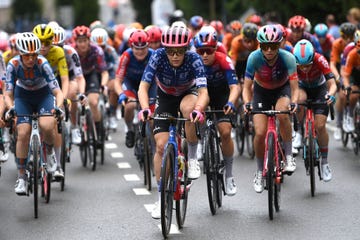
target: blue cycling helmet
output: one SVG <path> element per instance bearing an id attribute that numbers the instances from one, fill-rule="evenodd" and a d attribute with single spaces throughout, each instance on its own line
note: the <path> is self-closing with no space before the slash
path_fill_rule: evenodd
<path id="1" fill-rule="evenodd" d="M 205 47 L 210 47 L 215 48 L 217 45 L 217 33 L 215 29 L 211 26 L 205 26 L 200 29 L 200 30 L 196 35 L 194 41 L 194 45 L 196 48 Z"/>
<path id="2" fill-rule="evenodd" d="M 301 39 L 303 40 L 298 41 L 294 47 L 293 52 L 294 55 L 297 63 L 299 65 L 305 65 L 310 64 L 313 60 L 315 53 L 314 48 L 311 42 L 305 39 Z"/>
<path id="3" fill-rule="evenodd" d="M 318 37 L 322 38 L 326 37 L 327 31 L 328 33 L 328 29 L 327 25 L 323 23 L 320 23 L 316 25 L 314 29 L 314 31 L 317 36 Z"/>
<path id="4" fill-rule="evenodd" d="M 204 22 L 202 17 L 197 15 L 196 15 L 192 17 L 191 17 L 189 22 L 190 26 L 194 29 L 199 29 L 203 26 Z"/>

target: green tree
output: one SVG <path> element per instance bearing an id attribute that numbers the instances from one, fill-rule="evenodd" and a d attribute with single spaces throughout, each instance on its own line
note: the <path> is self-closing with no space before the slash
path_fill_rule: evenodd
<path id="1" fill-rule="evenodd" d="M 42 5 L 40 0 L 14 0 L 12 3 L 12 15 L 13 19 L 19 18 L 29 20 L 37 20 L 41 17 L 42 9 Z"/>
<path id="2" fill-rule="evenodd" d="M 98 0 L 85 0 L 87 1 L 81 0 L 57 0 L 56 3 L 57 6 L 71 5 L 74 9 L 74 17 L 75 25 L 88 25 L 95 20 L 98 19 L 99 13 L 99 7 Z"/>

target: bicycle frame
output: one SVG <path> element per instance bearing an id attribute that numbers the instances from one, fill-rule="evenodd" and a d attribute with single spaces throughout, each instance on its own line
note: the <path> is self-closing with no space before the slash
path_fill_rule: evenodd
<path id="1" fill-rule="evenodd" d="M 266 175 L 269 170 L 267 166 L 268 166 L 268 158 L 267 154 L 269 147 L 267 144 L 270 133 L 272 133 L 274 137 L 275 157 L 274 161 L 275 160 L 274 164 L 275 168 L 275 174 L 276 183 L 280 183 L 281 179 L 281 169 L 282 167 L 279 160 L 279 156 L 277 153 L 281 154 L 282 159 L 285 159 L 285 155 L 282 149 L 278 140 L 278 136 L 276 126 L 276 118 L 275 114 L 280 113 L 282 112 L 278 111 L 275 111 L 269 110 L 271 111 L 267 111 L 269 115 L 267 117 L 268 121 L 267 126 L 268 127 L 265 140 L 265 152 L 264 163 L 263 174 L 262 172 L 263 177 L 266 177 Z"/>

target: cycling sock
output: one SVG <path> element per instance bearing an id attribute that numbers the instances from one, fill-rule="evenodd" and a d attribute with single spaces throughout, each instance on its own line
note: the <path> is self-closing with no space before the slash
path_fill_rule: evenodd
<path id="1" fill-rule="evenodd" d="M 226 157 L 224 156 L 225 165 L 226 167 L 226 171 L 225 176 L 226 178 L 233 177 L 232 171 L 233 163 L 233 159 L 232 155 L 231 157 Z"/>
<path id="2" fill-rule="evenodd" d="M 157 182 L 158 190 L 158 199 L 160 205 L 161 200 L 161 196 L 160 185 L 160 181 Z"/>
<path id="3" fill-rule="evenodd" d="M 109 109 L 110 111 L 110 113 L 113 117 L 115 115 L 117 106 L 110 105 Z"/>
<path id="4" fill-rule="evenodd" d="M 197 159 L 197 147 L 198 143 L 196 142 L 197 143 L 192 143 L 188 142 L 188 159 Z"/>
<path id="5" fill-rule="evenodd" d="M 292 141 L 284 141 L 283 144 L 285 156 L 291 155 L 292 157 Z"/>
<path id="6" fill-rule="evenodd" d="M 354 107 L 350 107 L 349 110 L 348 115 L 351 117 L 353 117 L 354 113 L 353 115 L 354 111 Z"/>
<path id="7" fill-rule="evenodd" d="M 61 151 L 61 147 L 54 147 L 55 154 L 57 162 L 57 168 L 60 168 L 61 164 L 60 166 Z"/>
<path id="8" fill-rule="evenodd" d="M 259 171 L 263 171 L 263 166 L 264 160 L 265 159 L 256 157 L 257 164 L 258 168 L 257 170 Z"/>
<path id="9" fill-rule="evenodd" d="M 126 122 L 126 124 L 128 131 L 134 131 L 134 127 L 132 121 L 128 122 Z"/>
<path id="10" fill-rule="evenodd" d="M 336 115 L 337 115 L 336 121 L 336 125 L 339 129 L 340 128 L 342 127 L 343 115 L 343 111 L 338 111 Z"/>
<path id="11" fill-rule="evenodd" d="M 320 146 L 320 150 L 322 161 L 321 159 L 321 164 L 323 165 L 328 163 L 327 157 L 328 155 L 328 146 Z"/>

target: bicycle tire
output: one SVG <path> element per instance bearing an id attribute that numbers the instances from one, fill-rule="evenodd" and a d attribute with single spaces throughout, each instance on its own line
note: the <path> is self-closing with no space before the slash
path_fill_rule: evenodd
<path id="1" fill-rule="evenodd" d="M 86 132 L 84 130 L 84 126 L 82 126 L 80 127 L 81 137 L 81 142 L 79 146 L 80 157 L 82 164 L 83 167 L 86 167 L 87 165 L 87 157 L 88 153 L 87 148 L 88 141 L 87 140 L 88 137 Z M 80 119 L 80 114 L 78 111 L 78 119 Z"/>
<path id="2" fill-rule="evenodd" d="M 64 173 L 64 177 L 60 180 L 60 185 L 61 191 L 64 191 L 65 183 L 65 174 L 66 162 L 67 162 L 69 157 L 68 154 L 69 149 L 67 149 L 68 145 L 67 141 L 69 141 L 68 129 L 66 128 L 65 124 L 63 124 L 62 131 L 63 131 L 62 138 L 61 155 L 61 167 Z"/>
<path id="3" fill-rule="evenodd" d="M 218 178 L 217 170 L 215 166 L 214 146 L 211 130 L 207 129 L 205 136 L 204 147 L 205 145 L 205 154 L 204 161 L 206 169 L 205 172 L 206 172 L 206 176 L 207 188 L 209 205 L 212 215 L 215 215 L 217 210 L 217 200 L 218 188 L 217 190 L 218 183 L 217 176 Z"/>
<path id="4" fill-rule="evenodd" d="M 244 144 L 245 137 L 245 133 L 244 122 L 240 114 L 237 115 L 235 135 L 236 144 L 239 155 L 240 156 L 242 156 L 244 151 L 244 147 L 245 143 Z"/>
<path id="5" fill-rule="evenodd" d="M 250 117 L 252 116 L 247 116 L 247 121 L 245 133 L 245 138 L 248 155 L 249 155 L 250 159 L 254 159 L 255 155 L 254 144 L 253 145 L 254 141 L 255 134 L 253 125 L 252 120 L 250 120 Z M 250 122 L 251 122 L 252 126 L 250 126 Z"/>
<path id="6" fill-rule="evenodd" d="M 100 148 L 100 162 L 102 166 L 104 164 L 105 156 L 105 137 L 106 139 L 105 132 L 106 127 L 105 125 L 106 117 L 105 106 L 103 105 L 101 106 L 100 107 L 101 118 L 100 125 L 100 132 L 98 137 L 100 140 L 101 145 Z"/>
<path id="7" fill-rule="evenodd" d="M 32 178 L 33 190 L 34 210 L 34 218 L 38 218 L 38 190 L 39 170 L 39 166 L 40 150 L 41 152 L 40 145 L 40 139 L 35 135 L 34 134 L 32 141 L 32 147 L 33 161 L 32 174 L 31 172 Z"/>
<path id="8" fill-rule="evenodd" d="M 50 202 L 51 192 L 51 188 L 52 174 L 47 172 L 46 170 L 42 170 L 43 172 L 42 181 L 42 192 L 44 193 L 43 198 L 44 196 L 45 203 L 49 203 Z"/>
<path id="9" fill-rule="evenodd" d="M 174 160 L 175 154 L 174 146 L 170 143 L 165 150 L 165 152 L 161 169 L 161 177 L 160 181 L 161 187 L 161 222 L 162 234 L 166 239 L 170 231 L 172 219 L 173 204 L 174 194 L 174 166 L 173 166 L 175 159 Z"/>
<path id="10" fill-rule="evenodd" d="M 144 185 L 146 186 L 148 191 L 151 191 L 152 187 L 151 178 L 152 178 L 151 173 L 151 167 L 152 155 L 150 143 L 147 135 L 144 138 L 144 168 L 143 166 L 144 174 Z"/>
<path id="11" fill-rule="evenodd" d="M 267 167 L 266 180 L 266 184 L 268 192 L 268 203 L 269 219 L 273 221 L 274 205 L 274 178 L 275 176 L 274 171 L 274 167 L 275 147 L 274 137 L 273 133 L 269 133 L 267 141 L 267 148 L 268 146 L 267 155 Z"/>
<path id="12" fill-rule="evenodd" d="M 280 166 L 281 162 L 283 162 L 286 160 L 281 161 L 282 157 L 283 156 L 281 152 L 283 150 L 280 150 L 281 144 L 278 144 L 278 151 L 277 155 L 278 165 L 275 167 L 280 169 L 280 179 L 277 179 L 276 173 L 275 176 L 275 180 L 276 178 L 274 185 L 274 203 L 275 211 L 278 212 L 279 212 L 281 203 L 281 184 L 283 181 L 282 171 Z"/>
<path id="13" fill-rule="evenodd" d="M 225 194 L 224 183 L 224 177 L 223 172 L 224 171 L 220 172 L 220 150 L 221 152 L 220 145 L 220 138 L 219 138 L 214 134 L 213 133 L 213 138 L 214 148 L 216 151 L 214 154 L 215 166 L 217 167 L 215 167 L 217 175 L 217 186 L 216 191 L 217 189 L 216 199 L 218 207 L 219 209 L 222 205 L 222 203 L 223 191 Z"/>
<path id="14" fill-rule="evenodd" d="M 315 189 L 316 185 L 315 180 L 315 159 L 314 152 L 315 154 L 314 143 L 314 139 L 312 133 L 312 122 L 309 121 L 308 124 L 308 141 L 307 152 L 309 168 L 310 182 L 310 186 L 311 196 L 314 197 L 315 193 Z"/>
<path id="15" fill-rule="evenodd" d="M 356 155 L 358 155 L 359 151 L 359 142 L 360 124 L 359 120 L 360 118 L 360 110 L 357 104 L 354 110 L 354 115 L 355 129 L 354 133 L 352 137 L 352 143 L 355 156 Z"/>
<path id="16" fill-rule="evenodd" d="M 185 158 L 185 163 L 184 161 L 185 168 L 183 173 L 184 177 L 181 181 L 180 186 L 180 188 L 182 188 L 181 199 L 176 201 L 176 218 L 179 229 L 183 228 L 185 221 L 187 209 L 188 197 L 188 190 L 187 186 L 191 183 L 188 178 L 188 169 L 187 160 L 188 162 L 187 153 L 187 143 L 185 139 L 182 139 L 181 147 L 181 151 Z"/>
<path id="17" fill-rule="evenodd" d="M 88 139 L 87 146 L 86 144 L 89 160 L 89 161 L 92 171 L 95 171 L 96 169 L 96 165 L 97 145 L 97 141 L 95 135 L 96 130 L 95 123 L 93 120 L 92 114 L 91 113 L 89 109 L 87 112 L 86 110 L 86 119 L 88 128 L 87 129 Z"/>

